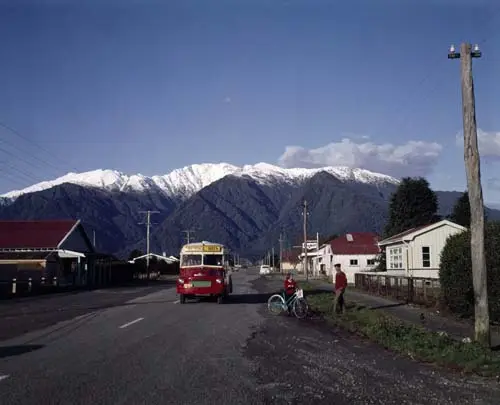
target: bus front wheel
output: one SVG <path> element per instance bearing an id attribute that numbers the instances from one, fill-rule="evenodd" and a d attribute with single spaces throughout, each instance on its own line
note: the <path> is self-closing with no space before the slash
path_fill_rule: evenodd
<path id="1" fill-rule="evenodd" d="M 184 294 L 180 294 L 180 298 L 179 300 L 180 304 L 185 304 L 186 300 L 186 298 Z"/>
<path id="2" fill-rule="evenodd" d="M 217 302 L 218 304 L 222 304 L 224 299 L 224 296 L 223 295 L 219 295 L 218 297 L 217 295 Z"/>

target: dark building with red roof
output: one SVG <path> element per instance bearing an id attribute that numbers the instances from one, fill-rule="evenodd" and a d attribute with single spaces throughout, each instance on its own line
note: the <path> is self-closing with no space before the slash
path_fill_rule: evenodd
<path id="1" fill-rule="evenodd" d="M 95 253 L 93 245 L 79 220 L 35 220 L 33 221 L 0 221 L 0 280 L 5 282 L 14 278 L 20 281 L 30 278 L 35 281 L 42 279 L 42 277 L 48 281 L 55 278 L 60 283 L 83 284 L 87 281 L 90 259 Z"/>

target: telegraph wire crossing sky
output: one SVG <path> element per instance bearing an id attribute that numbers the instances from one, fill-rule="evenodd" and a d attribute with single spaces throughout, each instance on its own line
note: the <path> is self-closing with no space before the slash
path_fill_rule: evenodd
<path id="1" fill-rule="evenodd" d="M 497 113 L 500 95 L 498 75 L 500 36 L 495 28 L 500 22 L 500 3 L 493 1 L 406 1 L 403 6 L 393 2 L 355 2 L 293 1 L 268 4 L 260 1 L 232 4 L 223 1 L 210 3 L 172 1 L 167 4 L 90 5 L 0 6 L 0 41 L 4 59 L 0 67 L 0 123 L 0 147 L 1 193 L 74 172 L 102 169 L 115 169 L 130 174 L 156 175 L 195 163 L 226 162 L 240 166 L 262 162 L 290 167 L 352 166 L 396 176 L 425 176 L 436 189 L 465 190 L 463 155 L 459 61 L 446 59 L 449 47 L 467 41 L 480 46 L 482 57 L 473 61 L 478 129 L 485 201 L 500 204 L 500 118 Z"/>

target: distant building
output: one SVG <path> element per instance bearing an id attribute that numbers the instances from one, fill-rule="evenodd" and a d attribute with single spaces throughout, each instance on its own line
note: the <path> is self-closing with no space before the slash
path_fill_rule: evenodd
<path id="1" fill-rule="evenodd" d="M 313 255 L 313 272 L 315 275 L 324 274 L 332 277 L 335 263 L 340 263 L 343 270 L 346 274 L 349 283 L 354 283 L 354 273 L 373 270 L 376 266 L 376 260 L 381 251 L 378 245 L 379 237 L 377 234 L 369 232 L 353 232 L 340 236 L 321 246 Z"/>
<path id="2" fill-rule="evenodd" d="M 149 253 L 149 255 L 150 260 L 153 259 L 166 262 L 167 264 L 171 264 L 177 262 L 179 262 L 179 259 L 173 256 L 166 256 L 166 252 L 163 252 L 163 255 L 159 255 L 154 253 Z M 129 260 L 129 263 L 134 263 L 139 260 L 143 260 L 146 261 L 148 256 L 148 253 L 143 255 L 135 258 L 131 260 Z"/>
<path id="3" fill-rule="evenodd" d="M 436 223 L 422 226 L 410 229 L 379 242 L 379 246 L 384 247 L 385 251 L 388 275 L 398 275 L 412 277 L 439 278 L 440 256 L 448 237 L 466 231 L 466 228 L 448 220 L 443 220 Z"/>
<path id="4" fill-rule="evenodd" d="M 299 270 L 300 256 L 300 249 L 294 249 L 287 251 L 283 252 L 282 257 L 282 271 L 285 272 L 296 272 Z"/>

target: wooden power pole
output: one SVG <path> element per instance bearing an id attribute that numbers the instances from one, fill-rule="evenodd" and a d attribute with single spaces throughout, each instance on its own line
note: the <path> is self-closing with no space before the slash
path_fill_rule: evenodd
<path id="1" fill-rule="evenodd" d="M 451 46 L 448 55 L 448 59 L 461 59 L 461 76 L 464 148 L 464 154 L 471 218 L 470 230 L 471 234 L 471 252 L 473 285 L 475 301 L 475 340 L 479 343 L 488 347 L 491 345 L 489 311 L 487 288 L 487 274 L 484 244 L 484 231 L 485 225 L 483 196 L 481 183 L 480 160 L 478 146 L 475 109 L 475 100 L 472 67 L 472 58 L 481 58 L 481 53 L 477 44 L 472 48 L 471 44 L 462 42 L 459 53 L 455 52 L 455 47 Z"/>
<path id="2" fill-rule="evenodd" d="M 181 231 L 186 234 L 186 243 L 189 244 L 191 243 L 191 234 L 196 232 L 197 231 L 190 229 L 186 229 L 188 230 Z"/>
<path id="3" fill-rule="evenodd" d="M 303 249 L 304 255 L 304 270 L 306 277 L 307 282 L 308 280 L 308 271 L 307 240 L 307 214 L 308 216 L 307 207 L 307 200 L 304 200 L 303 205 L 303 231 L 304 245 Z"/>
<path id="4" fill-rule="evenodd" d="M 283 243 L 284 239 L 283 238 L 282 233 L 280 233 L 279 242 L 279 270 L 281 274 L 283 271 L 282 263 L 283 255 Z"/>
<path id="5" fill-rule="evenodd" d="M 146 256 L 147 275 L 147 279 L 149 282 L 150 267 L 149 269 L 150 259 L 150 234 L 151 218 L 151 214 L 154 213 L 159 213 L 159 211 L 156 211 L 149 210 L 145 211 L 140 211 L 140 213 L 146 213 L 147 217 L 146 222 L 147 229 L 146 244 L 146 251 L 147 249 Z"/>

